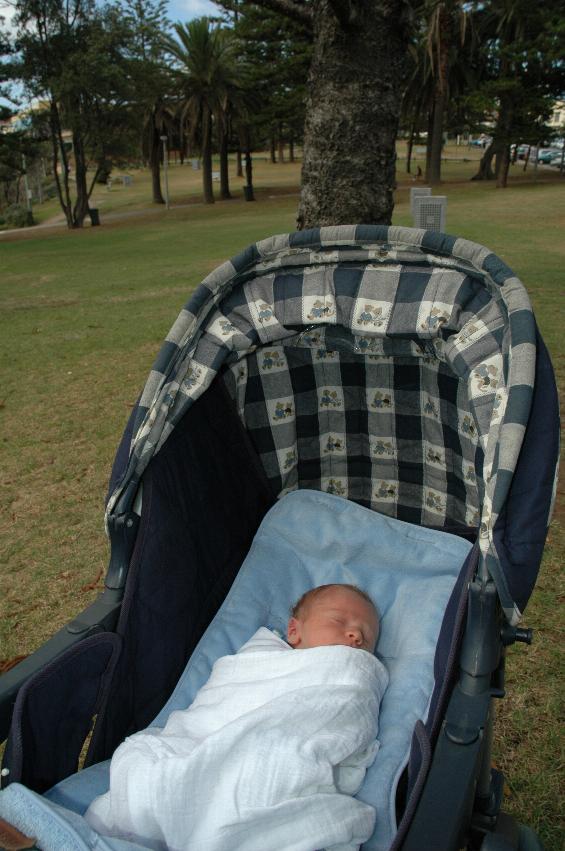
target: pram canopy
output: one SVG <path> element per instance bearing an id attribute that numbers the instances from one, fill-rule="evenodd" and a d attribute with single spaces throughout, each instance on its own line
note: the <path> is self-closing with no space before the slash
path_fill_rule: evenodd
<path id="1" fill-rule="evenodd" d="M 297 488 L 313 488 L 340 495 L 384 514 L 421 525 L 479 532 L 482 572 L 494 579 L 505 615 L 516 624 L 535 584 L 551 509 L 554 488 L 557 414 L 551 367 L 523 284 L 499 258 L 481 245 L 442 234 L 403 228 L 360 225 L 331 227 L 277 236 L 258 242 L 211 273 L 196 290 L 168 334 L 134 412 L 125 449 L 117 456 L 106 513 L 119 514 L 131 501 L 147 465 L 168 439 L 185 413 L 220 373 L 259 456 L 275 498 Z M 531 465 L 536 465 L 536 488 L 529 490 Z M 528 438 L 531 416 L 537 420 Z"/>

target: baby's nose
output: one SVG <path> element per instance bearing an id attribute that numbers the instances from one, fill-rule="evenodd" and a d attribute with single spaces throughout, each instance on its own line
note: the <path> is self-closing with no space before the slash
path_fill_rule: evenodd
<path id="1" fill-rule="evenodd" d="M 362 636 L 360 630 L 354 628 L 347 630 L 347 637 L 350 642 L 351 646 L 360 646 L 362 643 Z"/>

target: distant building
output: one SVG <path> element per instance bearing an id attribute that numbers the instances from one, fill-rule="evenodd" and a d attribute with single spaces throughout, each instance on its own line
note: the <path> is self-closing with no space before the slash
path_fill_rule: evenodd
<path id="1" fill-rule="evenodd" d="M 20 129 L 20 120 L 18 114 L 14 114 L 8 118 L 0 120 L 0 133 L 7 134 L 15 131 Z"/>
<path id="2" fill-rule="evenodd" d="M 554 104 L 552 114 L 547 123 L 550 128 L 554 130 L 557 130 L 565 127 L 565 100 L 557 100 Z"/>
<path id="3" fill-rule="evenodd" d="M 49 105 L 47 101 L 35 101 L 28 107 L 23 109 L 4 120 L 0 121 L 0 133 L 7 133 L 25 130 L 29 127 L 30 119 L 33 114 L 49 110 Z"/>

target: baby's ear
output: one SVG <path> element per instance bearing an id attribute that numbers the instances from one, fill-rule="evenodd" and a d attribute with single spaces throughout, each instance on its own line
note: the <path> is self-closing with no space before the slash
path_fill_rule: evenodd
<path id="1" fill-rule="evenodd" d="M 294 617 L 290 617 L 287 628 L 287 638 L 288 642 L 292 647 L 296 647 L 300 641 L 300 622 Z"/>

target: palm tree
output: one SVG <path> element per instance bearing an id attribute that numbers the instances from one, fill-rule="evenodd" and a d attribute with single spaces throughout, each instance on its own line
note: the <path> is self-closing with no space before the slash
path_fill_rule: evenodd
<path id="1" fill-rule="evenodd" d="M 407 173 L 411 173 L 411 164 L 414 142 L 420 131 L 423 118 L 431 114 L 433 101 L 433 79 L 425 39 L 421 32 L 419 37 L 408 49 L 408 58 L 410 62 L 409 71 L 403 96 L 401 114 L 403 124 L 408 128 L 407 156 L 406 169 Z"/>
<path id="2" fill-rule="evenodd" d="M 426 180 L 433 185 L 439 183 L 441 178 L 441 156 L 443 141 L 444 120 L 450 96 L 450 79 L 453 67 L 461 55 L 461 47 L 465 41 L 467 14 L 461 0 L 431 0 L 427 34 L 427 51 L 433 79 L 433 98 L 428 125 L 428 144 Z"/>
<path id="3" fill-rule="evenodd" d="M 496 0 L 481 10 L 480 21 L 481 42 L 485 48 L 484 60 L 487 64 L 485 87 L 495 96 L 497 103 L 497 118 L 491 145 L 485 153 L 485 158 L 496 156 L 495 174 L 498 187 L 506 188 L 510 163 L 510 146 L 513 132 L 521 125 L 524 132 L 523 139 L 537 142 L 543 133 L 543 120 L 540 116 L 541 108 L 532 114 L 527 83 L 528 73 L 535 76 L 536 66 L 541 50 L 535 50 L 533 33 L 540 37 L 543 29 L 540 14 L 544 4 L 531 6 L 523 0 Z M 483 168 L 475 178 L 480 179 L 488 169 Z"/>
<path id="4" fill-rule="evenodd" d="M 168 134 L 172 126 L 173 114 L 170 102 L 171 76 L 163 60 L 163 34 L 170 25 L 167 17 L 165 0 L 120 0 L 120 15 L 129 30 L 128 52 L 129 56 L 129 70 L 133 92 L 131 104 L 137 115 L 143 158 L 150 166 L 152 177 L 152 197 L 154 203 L 165 204 L 159 180 L 162 155 L 161 136 Z"/>
<path id="5" fill-rule="evenodd" d="M 214 203 L 212 179 L 212 127 L 215 119 L 218 125 L 222 124 L 232 90 L 237 87 L 237 78 L 235 56 L 235 45 L 229 32 L 218 26 L 212 26 L 209 18 L 203 17 L 184 24 L 178 23 L 174 25 L 176 38 L 166 38 L 165 48 L 177 61 L 183 93 L 181 105 L 181 121 L 188 129 L 192 143 L 200 149 L 202 160 L 204 203 Z"/>
<path id="6" fill-rule="evenodd" d="M 408 51 L 410 63 L 402 105 L 403 122 L 409 129 L 407 160 L 407 171 L 410 172 L 410 161 L 413 142 L 427 115 L 426 180 L 433 184 L 440 181 L 443 134 L 448 108 L 452 109 L 456 99 L 473 90 L 475 70 L 471 57 L 474 35 L 473 21 L 468 7 L 462 8 L 460 0 L 428 0 L 418 7 L 420 22 Z"/>
<path id="7" fill-rule="evenodd" d="M 253 200 L 251 169 L 251 146 L 253 135 L 252 131 L 253 117 L 259 113 L 261 106 L 260 98 L 254 88 L 253 82 L 248 65 L 244 62 L 237 62 L 237 76 L 228 87 L 225 103 L 221 112 L 215 116 L 219 136 L 220 162 L 220 194 L 222 198 L 230 198 L 228 178 L 228 141 L 231 134 L 238 139 L 238 147 L 241 163 L 241 152 L 244 152 L 247 185 L 249 189 L 247 200 Z M 237 176 L 243 176 L 243 170 Z"/>

